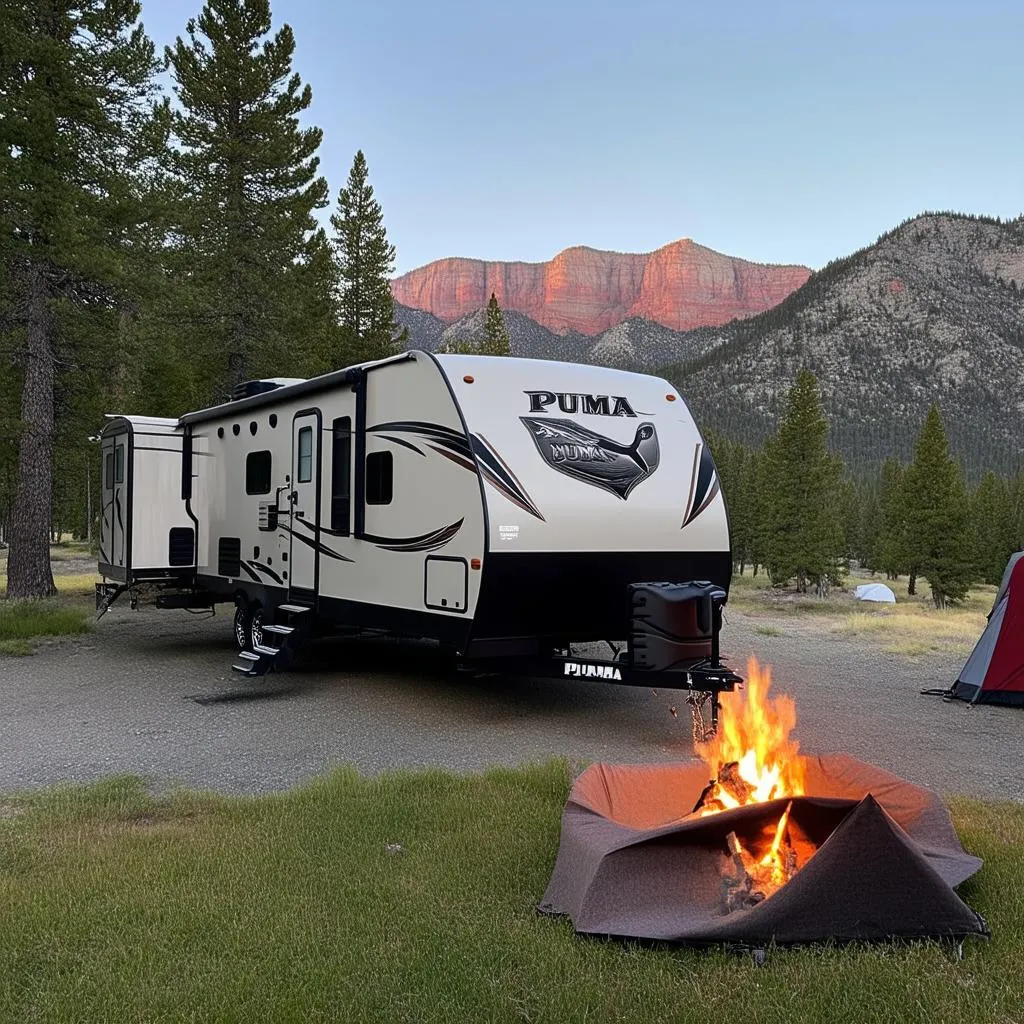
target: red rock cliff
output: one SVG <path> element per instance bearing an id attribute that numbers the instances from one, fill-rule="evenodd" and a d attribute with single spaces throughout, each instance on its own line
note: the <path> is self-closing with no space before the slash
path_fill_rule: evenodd
<path id="1" fill-rule="evenodd" d="M 493 291 L 502 308 L 520 311 L 555 332 L 599 333 L 629 317 L 640 316 L 677 330 L 722 324 L 734 318 L 748 316 L 774 306 L 806 281 L 811 271 L 807 267 L 763 265 L 729 257 L 684 239 L 647 254 L 624 254 L 579 247 L 568 248 L 546 263 L 492 262 L 460 258 L 442 259 L 407 273 L 391 282 L 396 301 L 451 321 L 485 305 Z"/>

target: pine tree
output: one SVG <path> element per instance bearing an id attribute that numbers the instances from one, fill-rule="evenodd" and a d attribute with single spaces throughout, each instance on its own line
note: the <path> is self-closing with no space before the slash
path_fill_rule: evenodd
<path id="1" fill-rule="evenodd" d="M 874 574 L 880 567 L 876 561 L 881 525 L 881 513 L 878 488 L 875 482 L 863 484 L 860 488 L 861 520 L 857 560 Z"/>
<path id="2" fill-rule="evenodd" d="M 394 304 L 389 282 L 395 267 L 395 247 L 388 242 L 381 207 L 368 180 L 368 167 L 362 150 L 356 153 L 345 187 L 340 190 L 336 210 L 330 220 L 335 232 L 333 241 L 340 280 L 339 300 L 343 350 L 336 357 L 336 364 L 355 363 L 384 358 L 401 350 L 408 338 L 407 330 L 399 328 L 395 321 Z"/>
<path id="3" fill-rule="evenodd" d="M 801 370 L 788 396 L 787 407 L 776 434 L 765 447 L 764 500 L 765 533 L 763 557 L 775 585 L 795 578 L 798 591 L 805 592 L 809 583 L 814 583 L 822 593 L 829 583 L 840 579 L 844 541 L 842 519 L 839 502 L 843 471 L 841 462 L 829 452 L 827 444 L 828 425 L 823 413 L 816 379 L 810 371 Z"/>
<path id="4" fill-rule="evenodd" d="M 479 349 L 480 354 L 495 356 L 508 356 L 510 352 L 510 340 L 502 312 L 497 301 L 495 293 L 492 292 L 488 303 L 483 338 Z"/>
<path id="5" fill-rule="evenodd" d="M 937 406 L 932 404 L 916 444 L 914 461 L 906 471 L 903 490 L 906 519 L 906 544 L 909 564 L 928 580 L 935 606 L 942 609 L 951 601 L 959 601 L 966 597 L 972 577 L 966 531 L 969 507 L 960 467 L 950 458 L 947 438 Z"/>
<path id="6" fill-rule="evenodd" d="M 482 332 L 474 336 L 447 339 L 439 351 L 451 353 L 498 356 L 510 356 L 510 340 L 505 324 L 503 315 L 493 291 L 484 313 L 484 323 Z M 475 316 L 473 322 L 478 322 Z"/>
<path id="7" fill-rule="evenodd" d="M 162 142 L 154 111 L 156 62 L 153 47 L 138 21 L 140 8 L 136 0 L 48 0 L 44 3 L 12 0 L 0 6 L 0 208 L 4 221 L 0 234 L 0 270 L 10 293 L 9 315 L 0 328 L 16 366 L 21 415 L 16 488 L 11 509 L 7 593 L 9 597 L 44 597 L 55 593 L 48 551 L 54 502 L 54 456 L 61 408 L 74 408 L 76 399 L 74 372 L 91 357 L 89 342 L 109 341 L 124 279 L 125 256 L 134 225 L 141 224 L 146 205 L 136 186 L 135 173 Z"/>
<path id="8" fill-rule="evenodd" d="M 907 571 L 906 556 L 906 520 L 903 494 L 904 470 L 896 458 L 889 458 L 884 462 L 880 472 L 879 485 L 879 509 L 880 523 L 873 556 L 876 567 L 885 572 L 887 580 L 897 580 L 901 572 Z"/>
<path id="9" fill-rule="evenodd" d="M 297 298 L 309 282 L 309 270 L 318 242 L 314 211 L 328 204 L 328 184 L 318 173 L 321 129 L 299 127 L 299 116 L 310 107 L 312 92 L 291 69 L 295 43 L 291 28 L 286 24 L 273 34 L 269 0 L 208 0 L 198 17 L 186 24 L 187 41 L 180 37 L 165 51 L 180 109 L 174 113 L 173 126 L 178 143 L 177 171 L 180 203 L 180 244 L 170 256 L 187 293 L 181 311 L 193 357 L 203 368 L 211 397 L 261 371 L 303 375 L 316 359 L 310 337 L 324 331 L 296 313 Z M 273 354 L 287 353 L 287 366 L 271 366 Z M 313 289 L 321 293 L 331 285 L 320 282 Z"/>
<path id="10" fill-rule="evenodd" d="M 974 575 L 985 583 L 999 585 L 1006 563 L 1013 550 L 1012 507 L 1010 489 L 1006 481 L 990 471 L 984 476 L 971 498 L 970 509 L 972 560 Z"/>

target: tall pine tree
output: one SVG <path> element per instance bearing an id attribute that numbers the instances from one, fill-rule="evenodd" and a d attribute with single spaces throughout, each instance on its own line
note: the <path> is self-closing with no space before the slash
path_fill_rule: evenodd
<path id="1" fill-rule="evenodd" d="M 896 580 L 901 572 L 907 571 L 906 532 L 906 518 L 904 502 L 904 469 L 896 458 L 889 458 L 884 462 L 880 472 L 879 485 L 879 510 L 880 522 L 873 555 L 874 567 L 884 571 L 888 580 Z"/>
<path id="2" fill-rule="evenodd" d="M 510 356 L 510 340 L 503 314 L 497 301 L 495 293 L 492 293 L 488 303 L 484 310 L 484 320 L 482 330 L 479 329 L 479 311 L 473 316 L 469 330 L 480 333 L 471 333 L 467 336 L 447 339 L 440 351 L 453 353 L 497 356 Z"/>
<path id="3" fill-rule="evenodd" d="M 822 408 L 816 379 L 810 371 L 801 370 L 789 394 L 786 409 L 777 433 L 765 447 L 765 528 L 764 559 L 775 584 L 795 578 L 798 591 L 805 592 L 809 583 L 814 583 L 822 591 L 840 576 L 845 540 L 839 503 L 843 474 L 841 461 L 829 452 L 827 442 L 828 426 Z"/>
<path id="4" fill-rule="evenodd" d="M 935 606 L 942 609 L 951 601 L 960 601 L 966 596 L 972 575 L 966 530 L 969 511 L 966 491 L 960 468 L 949 456 L 948 441 L 937 406 L 932 404 L 917 441 L 914 460 L 905 473 L 903 492 L 906 521 L 906 543 L 909 564 L 928 580 Z"/>
<path id="5" fill-rule="evenodd" d="M 316 371 L 329 322 L 313 322 L 298 300 L 308 287 L 318 297 L 331 288 L 310 269 L 332 272 L 316 255 L 321 243 L 314 212 L 328 203 L 328 184 L 318 173 L 321 129 L 300 126 L 299 117 L 311 106 L 311 90 L 292 69 L 295 41 L 288 24 L 273 33 L 269 0 L 208 0 L 198 17 L 187 22 L 186 37 L 165 50 L 179 106 L 174 115 L 180 206 L 179 244 L 171 255 L 178 279 L 186 284 L 182 315 L 188 334 L 182 341 L 206 370 L 204 384 L 212 397 L 251 376 L 272 373 L 303 376 Z"/>
<path id="6" fill-rule="evenodd" d="M 10 0 L 0 6 L 0 263 L 10 301 L 2 324 L 3 346 L 13 357 L 21 409 L 16 488 L 11 509 L 7 593 L 9 597 L 45 597 L 55 592 L 48 554 L 54 496 L 53 471 L 59 407 L 75 408 L 73 373 L 92 356 L 86 349 L 97 342 L 96 325 L 109 340 L 111 315 L 118 309 L 118 288 L 124 284 L 125 245 L 146 209 L 131 176 L 162 141 L 154 123 L 156 61 L 152 44 L 138 22 L 140 7 L 134 0 Z"/>
<path id="7" fill-rule="evenodd" d="M 492 292 L 488 303 L 483 337 L 479 349 L 480 354 L 496 356 L 508 356 L 510 352 L 510 339 L 505 323 L 503 314 L 497 301 L 495 293 Z"/>
<path id="8" fill-rule="evenodd" d="M 1010 490 L 1007 481 L 990 471 L 984 476 L 972 496 L 970 505 L 971 537 L 971 551 L 974 574 L 986 583 L 996 585 L 1000 583 L 1008 559 L 1015 549 L 1012 522 L 1012 504 Z"/>
<path id="9" fill-rule="evenodd" d="M 383 358 L 401 350 L 409 334 L 395 323 L 394 306 L 389 280 L 395 269 L 395 247 L 388 242 L 381 207 L 368 180 L 368 167 L 362 150 L 356 153 L 346 184 L 339 193 L 336 211 L 330 219 L 335 232 L 333 240 L 339 275 L 339 300 L 342 335 L 342 348 L 334 359 L 337 366 Z"/>

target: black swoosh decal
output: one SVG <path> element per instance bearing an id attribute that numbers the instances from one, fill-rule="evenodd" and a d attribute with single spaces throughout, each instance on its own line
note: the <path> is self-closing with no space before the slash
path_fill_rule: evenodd
<path id="1" fill-rule="evenodd" d="M 698 517 L 710 504 L 719 492 L 720 482 L 710 450 L 707 446 L 698 445 L 696 451 L 690 493 L 685 514 L 681 526 L 684 527 Z"/>
<path id="2" fill-rule="evenodd" d="M 464 522 L 464 518 L 449 525 L 416 537 L 400 538 L 387 537 L 367 534 L 364 539 L 386 550 L 409 552 L 432 551 L 445 545 L 458 533 Z"/>
<path id="3" fill-rule="evenodd" d="M 258 571 L 268 576 L 279 584 L 283 584 L 283 580 L 273 569 L 266 565 L 255 560 L 250 560 L 248 564 Z"/>
<path id="4" fill-rule="evenodd" d="M 470 443 L 464 434 L 452 428 L 423 421 L 392 421 L 367 428 L 367 433 L 388 433 L 401 432 L 413 434 L 449 450 L 470 457 Z"/>
<path id="5" fill-rule="evenodd" d="M 352 559 L 333 550 L 321 542 L 319 543 L 313 538 L 301 534 L 288 527 L 282 527 L 292 538 L 328 557 L 345 562 L 352 562 Z M 303 524 L 311 529 L 315 530 L 316 528 L 308 524 Z"/>
<path id="6" fill-rule="evenodd" d="M 390 435 L 380 434 L 383 439 L 404 447 L 412 451 L 421 456 L 425 457 L 425 453 L 415 445 L 408 441 L 401 438 Z"/>
<path id="7" fill-rule="evenodd" d="M 259 576 L 245 561 L 240 561 L 239 564 L 242 570 L 246 572 L 250 578 L 257 582 L 261 581 Z"/>
<path id="8" fill-rule="evenodd" d="M 520 508 L 542 521 L 546 520 L 514 474 L 490 443 L 483 435 L 473 434 L 473 451 L 482 469 L 484 478 L 501 493 Z"/>

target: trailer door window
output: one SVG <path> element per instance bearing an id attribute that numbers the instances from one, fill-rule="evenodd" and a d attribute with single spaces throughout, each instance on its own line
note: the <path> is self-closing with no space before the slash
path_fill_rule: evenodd
<path id="1" fill-rule="evenodd" d="M 346 416 L 333 420 L 332 443 L 331 529 L 334 533 L 347 536 L 350 532 L 350 491 L 351 469 L 351 417 Z"/>
<path id="2" fill-rule="evenodd" d="M 124 461 L 125 447 L 122 443 L 115 446 L 115 483 L 124 483 Z"/>
<path id="3" fill-rule="evenodd" d="M 272 458 L 270 450 L 264 450 L 249 453 L 246 458 L 246 493 L 250 495 L 259 494 L 266 494 L 270 492 L 272 483 Z"/>
<path id="4" fill-rule="evenodd" d="M 105 455 L 105 483 L 104 485 L 106 489 L 112 489 L 114 484 L 114 455 L 112 451 Z"/>
<path id="5" fill-rule="evenodd" d="M 312 426 L 300 427 L 298 438 L 298 454 L 297 483 L 307 483 L 312 481 Z"/>
<path id="6" fill-rule="evenodd" d="M 366 504 L 382 505 L 391 504 L 393 492 L 393 460 L 391 451 L 369 453 L 366 458 Z"/>

